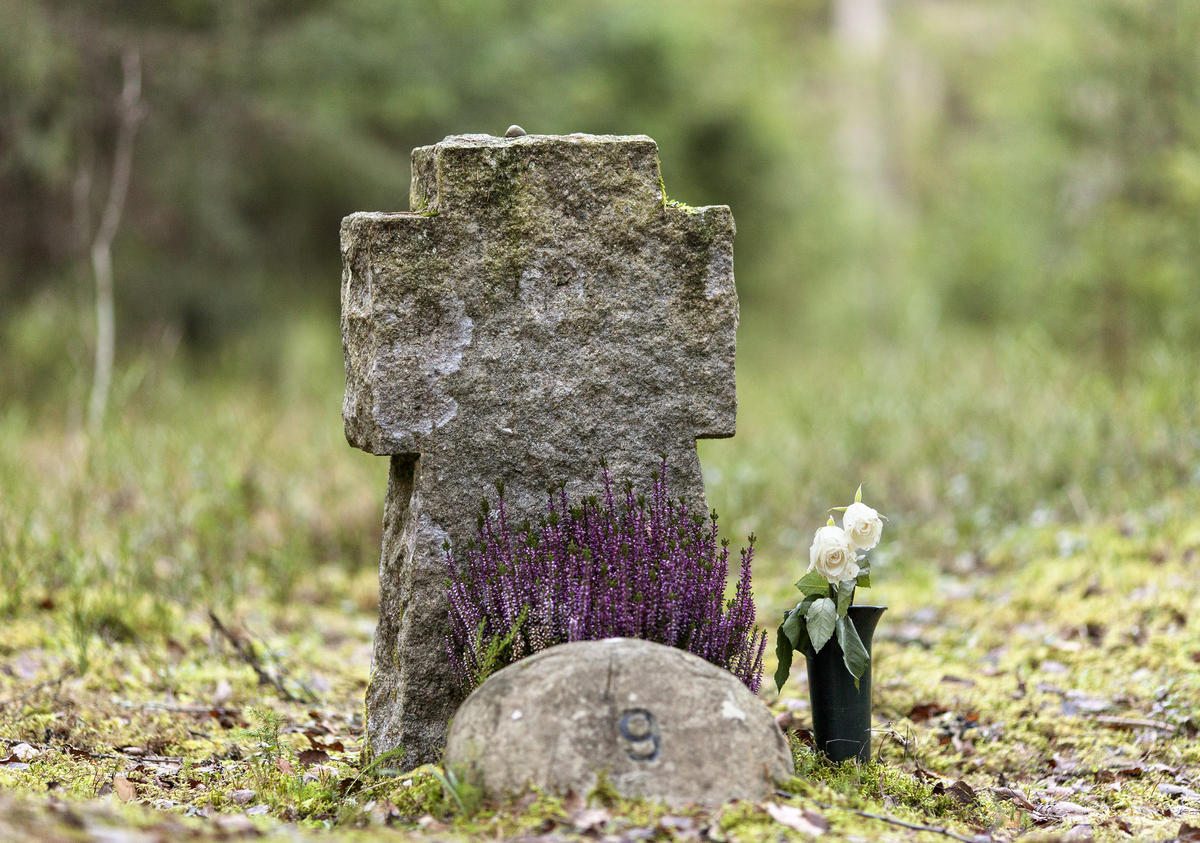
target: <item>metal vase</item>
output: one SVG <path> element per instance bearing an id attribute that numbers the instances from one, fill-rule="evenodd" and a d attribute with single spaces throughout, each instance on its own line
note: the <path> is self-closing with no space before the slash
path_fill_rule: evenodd
<path id="1" fill-rule="evenodd" d="M 865 764 L 870 758 L 871 696 L 871 680 L 874 658 L 870 659 L 856 689 L 853 677 L 845 667 L 842 650 L 835 635 L 823 647 L 819 653 L 813 653 L 811 645 L 805 650 L 813 725 L 813 736 L 816 747 L 835 763 L 853 759 Z M 876 606 L 850 606 L 847 615 L 857 631 L 868 654 L 872 654 L 872 639 L 877 624 L 886 607 Z"/>

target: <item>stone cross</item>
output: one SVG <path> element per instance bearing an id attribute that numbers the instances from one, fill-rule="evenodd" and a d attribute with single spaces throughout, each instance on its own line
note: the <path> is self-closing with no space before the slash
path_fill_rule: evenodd
<path id="1" fill-rule="evenodd" d="M 347 383 L 343 411 L 346 436 L 353 446 L 391 458 L 380 572 L 380 611 L 367 704 L 368 752 L 376 755 L 402 747 L 401 767 L 437 760 L 457 701 L 445 651 L 447 568 L 444 541 L 458 549 L 476 535 L 480 504 L 502 480 L 512 519 L 538 521 L 552 486 L 564 483 L 573 500 L 598 491 L 601 459 L 619 484 L 628 479 L 647 491 L 662 454 L 667 455 L 671 491 L 707 512 L 695 439 L 733 436 L 736 410 L 734 362 L 738 310 L 733 271 L 734 222 L 728 206 L 690 208 L 665 197 L 655 142 L 646 136 L 580 136 L 455 136 L 412 152 L 411 212 L 354 213 L 342 220 L 342 329 Z"/>

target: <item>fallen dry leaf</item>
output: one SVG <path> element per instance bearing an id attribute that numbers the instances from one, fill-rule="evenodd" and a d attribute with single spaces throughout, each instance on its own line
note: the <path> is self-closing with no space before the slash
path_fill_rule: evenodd
<path id="1" fill-rule="evenodd" d="M 1112 823 L 1124 833 L 1128 835 L 1132 836 L 1133 832 L 1133 827 L 1131 823 L 1120 815 L 1112 817 Z"/>
<path id="2" fill-rule="evenodd" d="M 568 816 L 574 815 L 586 808 L 586 801 L 582 795 L 573 790 L 569 790 L 564 798 L 563 807 Z"/>
<path id="3" fill-rule="evenodd" d="M 765 807 L 767 812 L 775 821 L 792 829 L 813 836 L 821 836 L 829 827 L 829 823 L 822 815 L 812 810 L 803 810 L 795 806 L 772 803 L 767 803 Z"/>
<path id="4" fill-rule="evenodd" d="M 324 743 L 320 738 L 321 733 L 314 729 L 308 729 L 304 733 L 308 740 L 312 749 L 319 750 L 324 750 L 328 752 L 342 752 L 346 751 L 344 742 L 339 739 L 334 739 Z M 329 733 L 327 729 L 325 733 Z"/>
<path id="5" fill-rule="evenodd" d="M 417 821 L 417 825 L 426 831 L 435 833 L 443 831 L 448 827 L 434 818 L 431 814 L 423 814 Z"/>
<path id="6" fill-rule="evenodd" d="M 1110 710 L 1115 707 L 1113 701 L 1100 697 L 1087 695 L 1076 690 L 1067 690 L 1062 705 L 1061 710 L 1064 715 L 1095 714 Z"/>
<path id="7" fill-rule="evenodd" d="M 977 801 L 977 797 L 975 792 L 965 781 L 957 780 L 949 786 L 945 788 L 945 794 L 949 796 L 958 803 L 965 806 L 970 805 Z"/>
<path id="8" fill-rule="evenodd" d="M 994 796 L 1011 802 L 1024 810 L 1032 812 L 1036 811 L 1035 807 L 1028 797 L 1020 788 L 1012 787 L 994 787 L 989 790 Z"/>
<path id="9" fill-rule="evenodd" d="M 113 790 L 121 801 L 128 803 L 136 799 L 137 794 L 135 785 L 123 776 L 115 776 L 112 782 Z"/>
<path id="10" fill-rule="evenodd" d="M 245 805 L 252 801 L 256 795 L 256 791 L 249 789 L 239 789 L 233 791 L 230 795 L 231 800 L 238 804 Z"/>
<path id="11" fill-rule="evenodd" d="M 328 763 L 331 759 L 327 752 L 322 749 L 309 749 L 298 752 L 298 762 L 303 766 L 310 766 Z"/>
<path id="12" fill-rule="evenodd" d="M 28 743 L 18 743 L 10 749 L 11 757 L 23 762 L 30 762 L 39 756 L 42 753 Z"/>
<path id="13" fill-rule="evenodd" d="M 1156 789 L 1158 793 L 1168 796 L 1180 797 L 1191 800 L 1196 800 L 1200 799 L 1200 793 L 1192 789 L 1182 785 L 1171 783 L 1160 783 Z"/>
<path id="14" fill-rule="evenodd" d="M 977 684 L 974 679 L 948 674 L 942 676 L 940 680 L 942 683 L 964 685 L 962 686 L 973 687 Z"/>
<path id="15" fill-rule="evenodd" d="M 694 817 L 682 816 L 668 815 L 661 818 L 658 823 L 658 827 L 665 831 L 673 833 L 692 831 L 696 830 L 697 826 L 697 821 Z"/>
<path id="16" fill-rule="evenodd" d="M 224 833 L 231 836 L 252 834 L 255 829 L 253 822 L 243 814 L 220 814 L 213 819 L 213 823 Z"/>
<path id="17" fill-rule="evenodd" d="M 780 729 L 785 731 L 794 727 L 801 721 L 794 715 L 792 711 L 788 710 L 777 714 L 775 718 L 777 724 Z"/>
<path id="18" fill-rule="evenodd" d="M 921 703 L 914 704 L 906 714 L 907 718 L 914 722 L 923 722 L 947 712 L 948 708 L 938 703 L 930 701 Z"/>
<path id="19" fill-rule="evenodd" d="M 611 819 L 611 812 L 604 808 L 582 809 L 571 817 L 571 822 L 575 832 L 584 833 L 601 828 Z"/>
<path id="20" fill-rule="evenodd" d="M 1090 841 L 1094 839 L 1094 827 L 1089 823 L 1083 823 L 1072 826 L 1061 838 L 1064 841 Z"/>

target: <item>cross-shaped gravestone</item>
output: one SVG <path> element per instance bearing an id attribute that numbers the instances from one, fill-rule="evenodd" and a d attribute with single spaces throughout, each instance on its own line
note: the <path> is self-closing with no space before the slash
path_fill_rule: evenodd
<path id="1" fill-rule="evenodd" d="M 351 214 L 342 222 L 342 326 L 347 382 L 343 411 L 347 439 L 356 447 L 391 458 L 380 572 L 380 612 L 367 705 L 368 747 L 373 755 L 403 747 L 402 767 L 437 760 L 457 698 L 446 657 L 445 540 L 458 549 L 475 536 L 480 503 L 503 480 L 511 518 L 538 521 L 551 487 L 564 482 L 573 499 L 598 491 L 601 459 L 619 483 L 628 479 L 647 490 L 662 453 L 668 457 L 670 487 L 699 512 L 707 512 L 695 439 L 733 436 L 736 410 L 734 359 L 738 311 L 733 272 L 733 219 L 728 206 L 690 208 L 665 198 L 654 140 L 644 136 L 522 136 L 511 139 L 467 134 L 414 150 L 410 212 Z"/>

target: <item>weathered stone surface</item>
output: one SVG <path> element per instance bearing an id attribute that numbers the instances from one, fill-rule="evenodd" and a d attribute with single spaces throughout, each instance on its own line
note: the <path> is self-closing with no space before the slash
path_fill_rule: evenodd
<path id="1" fill-rule="evenodd" d="M 631 638 L 561 644 L 514 664 L 488 678 L 459 709 L 450 728 L 445 761 L 452 769 L 476 777 L 491 797 L 514 796 L 532 784 L 561 794 L 572 789 L 582 794 L 594 787 L 599 772 L 624 796 L 658 799 L 673 804 L 693 803 L 712 804 L 732 799 L 762 800 L 771 794 L 775 784 L 794 773 L 789 745 L 767 708 L 732 674 L 682 650 Z"/>
<path id="2" fill-rule="evenodd" d="M 368 744 L 375 753 L 403 746 L 405 765 L 437 760 L 456 701 L 444 654 L 445 594 L 444 541 L 456 548 L 474 536 L 479 503 L 504 480 L 506 502 L 515 520 L 543 513 L 549 486 L 565 481 L 572 497 L 597 492 L 599 461 L 606 458 L 614 478 L 648 485 L 662 453 L 668 455 L 670 487 L 702 511 L 706 505 L 694 439 L 734 435 L 734 354 L 738 309 L 733 274 L 733 219 L 727 206 L 690 209 L 664 200 L 655 143 L 645 136 L 531 136 L 460 136 L 414 150 L 411 212 L 351 214 L 342 222 L 342 325 L 347 382 L 343 413 L 348 441 L 372 453 L 392 455 L 380 573 L 381 601 L 367 711 Z"/>

